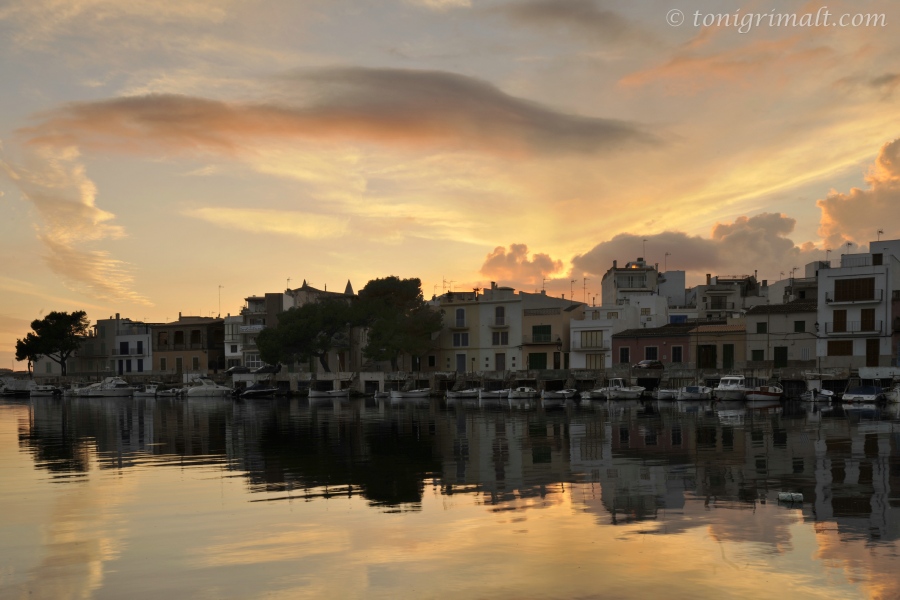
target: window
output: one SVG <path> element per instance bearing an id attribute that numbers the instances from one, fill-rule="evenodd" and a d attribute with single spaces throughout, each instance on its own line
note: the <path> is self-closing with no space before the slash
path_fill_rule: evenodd
<path id="1" fill-rule="evenodd" d="M 651 314 L 651 310 L 648 306 L 647 308 L 641 308 L 641 315 L 644 316 L 648 316 Z"/>
<path id="2" fill-rule="evenodd" d="M 159 362 L 159 370 L 162 371 L 166 371 L 167 369 L 167 359 L 164 357 L 160 357 Z"/>
<path id="3" fill-rule="evenodd" d="M 231 345 L 230 346 L 230 353 L 235 354 L 238 352 L 238 346 L 239 345 L 233 344 Z"/>
<path id="4" fill-rule="evenodd" d="M 508 331 L 496 331 L 492 333 L 492 345 L 508 345 Z"/>
<path id="5" fill-rule="evenodd" d="M 658 347 L 650 346 L 645 347 L 645 360 L 658 360 Z"/>
<path id="6" fill-rule="evenodd" d="M 137 372 L 142 372 L 144 371 L 143 364 L 143 360 L 144 359 L 141 358 L 137 359 Z"/>
<path id="7" fill-rule="evenodd" d="M 141 355 L 143 354 L 143 340 L 140 340 L 136 341 L 137 348 L 136 349 L 136 354 Z"/>
<path id="8" fill-rule="evenodd" d="M 619 363 L 630 363 L 630 353 L 628 347 L 621 347 L 620 352 Z"/>
<path id="9" fill-rule="evenodd" d="M 672 357 L 671 361 L 674 363 L 683 363 L 683 346 L 671 346 L 671 353 Z"/>
<path id="10" fill-rule="evenodd" d="M 788 359 L 788 347 L 784 346 L 775 346 L 773 349 L 773 366 L 776 368 L 782 368 L 787 367 Z"/>
<path id="11" fill-rule="evenodd" d="M 45 363 L 46 367 L 45 368 L 46 373 L 52 373 L 52 362 L 49 362 L 49 361 Z"/>
<path id="12" fill-rule="evenodd" d="M 873 266 L 878 266 L 883 265 L 883 254 L 881 253 L 876 253 L 872 254 L 872 262 Z"/>
<path id="13" fill-rule="evenodd" d="M 551 325 L 534 325 L 532 328 L 532 334 L 533 338 L 532 343 L 545 343 L 551 341 Z"/>
<path id="14" fill-rule="evenodd" d="M 462 333 L 453 333 L 453 347 L 466 347 L 469 345 L 468 338 L 468 332 Z"/>
<path id="15" fill-rule="evenodd" d="M 428 366 L 431 367 L 436 367 L 436 356 L 434 355 L 429 355 L 428 358 Z"/>
<path id="16" fill-rule="evenodd" d="M 618 319 L 618 312 L 607 312 L 607 314 L 606 318 L 609 319 Z"/>
<path id="17" fill-rule="evenodd" d="M 794 321 L 794 332 L 804 332 L 806 331 L 805 326 L 805 321 L 799 320 L 801 321 Z"/>
<path id="18" fill-rule="evenodd" d="M 828 351 L 828 356 L 852 356 L 853 352 L 853 344 L 852 340 L 832 340 L 828 342 L 827 353 Z"/>
<path id="19" fill-rule="evenodd" d="M 581 336 L 581 348 L 599 348 L 603 347 L 603 330 L 590 330 L 580 332 Z"/>
<path id="20" fill-rule="evenodd" d="M 179 373 L 183 371 L 183 358 L 181 357 L 176 357 L 175 360 L 175 368 L 176 372 L 180 372 Z"/>
<path id="21" fill-rule="evenodd" d="M 833 325 L 832 332 L 847 332 L 847 311 L 842 309 L 840 310 L 833 310 Z"/>
<path id="22" fill-rule="evenodd" d="M 767 322 L 757 322 L 756 325 L 756 333 L 759 334 L 763 334 L 767 333 Z"/>
<path id="23" fill-rule="evenodd" d="M 875 320 L 875 309 L 862 309 L 861 314 L 860 331 L 876 331 Z"/>
<path id="24" fill-rule="evenodd" d="M 168 340 L 169 336 L 167 331 L 159 331 L 157 338 L 157 342 L 159 346 L 168 346 Z"/>
<path id="25" fill-rule="evenodd" d="M 810 360 L 810 349 L 805 347 L 800 349 L 801 359 L 802 360 L 807 361 L 805 360 Z"/>
<path id="26" fill-rule="evenodd" d="M 499 306 L 495 308 L 495 326 L 501 326 L 505 325 L 505 307 Z"/>
<path id="27" fill-rule="evenodd" d="M 200 367 L 200 361 L 199 357 L 194 356 L 196 357 L 192 357 L 192 370 L 195 371 L 199 371 Z"/>
<path id="28" fill-rule="evenodd" d="M 764 355 L 765 351 L 761 349 L 755 349 L 751 351 L 751 360 L 755 362 L 760 362 L 765 360 Z"/>
<path id="29" fill-rule="evenodd" d="M 875 299 L 874 277 L 864 278 L 835 280 L 834 285 L 834 302 L 850 301 L 869 300 Z"/>
<path id="30" fill-rule="evenodd" d="M 605 355 L 601 353 L 602 354 L 586 354 L 586 369 L 605 369 Z"/>
<path id="31" fill-rule="evenodd" d="M 455 327 L 465 327 L 466 325 L 465 313 L 465 309 L 459 308 L 455 310 Z"/>
<path id="32" fill-rule="evenodd" d="M 258 353 L 250 353 L 245 356 L 244 364 L 249 368 L 258 368 L 264 365 L 263 364 Z"/>
<path id="33" fill-rule="evenodd" d="M 201 330 L 192 330 L 190 336 L 190 343 L 193 345 L 201 345 Z"/>

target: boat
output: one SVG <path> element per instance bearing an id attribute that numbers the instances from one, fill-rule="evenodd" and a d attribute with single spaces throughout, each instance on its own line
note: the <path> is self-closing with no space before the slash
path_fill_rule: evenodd
<path id="1" fill-rule="evenodd" d="M 190 386 L 185 388 L 184 395 L 191 397 L 216 397 L 230 395 L 234 391 L 229 387 L 218 384 L 210 378 L 206 377 L 197 377 L 192 381 Z"/>
<path id="2" fill-rule="evenodd" d="M 746 396 L 747 390 L 745 378 L 743 375 L 728 375 L 721 378 L 718 385 L 713 389 L 713 393 L 716 398 L 720 400 L 744 400 Z"/>
<path id="3" fill-rule="evenodd" d="M 533 399 L 538 397 L 539 395 L 538 391 L 534 388 L 527 386 L 519 386 L 509 390 L 508 399 Z"/>
<path id="4" fill-rule="evenodd" d="M 431 388 L 418 388 L 420 389 L 415 389 L 404 391 L 397 390 L 391 391 L 391 400 L 404 399 L 421 399 L 430 397 Z"/>
<path id="5" fill-rule="evenodd" d="M 0 381 L 0 394 L 7 396 L 15 396 L 26 397 L 30 395 L 31 390 L 36 386 L 35 382 L 29 379 L 20 379 L 13 377 L 3 377 Z"/>
<path id="6" fill-rule="evenodd" d="M 799 398 L 801 401 L 814 402 L 829 402 L 835 399 L 835 393 L 830 390 L 825 390 L 811 389 L 801 394 Z"/>
<path id="7" fill-rule="evenodd" d="M 876 385 L 855 385 L 843 393 L 842 397 L 842 401 L 846 403 L 873 403 L 885 399 L 885 395 L 881 387 Z"/>
<path id="8" fill-rule="evenodd" d="M 158 389 L 156 393 L 157 397 L 181 397 L 184 393 L 183 388 L 167 388 L 169 389 L 160 390 Z"/>
<path id="9" fill-rule="evenodd" d="M 645 389 L 643 386 L 627 386 L 622 378 L 611 378 L 606 388 L 606 395 L 609 400 L 628 399 L 639 399 L 642 395 Z"/>
<path id="10" fill-rule="evenodd" d="M 677 399 L 679 391 L 678 389 L 662 388 L 658 388 L 652 392 L 652 396 L 658 400 L 673 400 Z"/>
<path id="11" fill-rule="evenodd" d="M 680 400 L 711 400 L 713 391 L 711 387 L 700 385 L 693 385 L 691 386 L 686 386 L 682 387 L 678 390 L 677 399 Z"/>
<path id="12" fill-rule="evenodd" d="M 157 382 L 151 382 L 145 384 L 139 385 L 135 390 L 133 394 L 134 397 L 156 397 L 158 389 L 161 384 Z"/>
<path id="13" fill-rule="evenodd" d="M 578 390 L 567 388 L 565 389 L 552 391 L 544 390 L 541 393 L 541 398 L 547 400 L 558 400 L 560 399 L 565 400 L 575 398 L 579 394 Z"/>
<path id="14" fill-rule="evenodd" d="M 120 377 L 115 376 L 105 378 L 100 382 L 79 389 L 78 394 L 79 397 L 131 397 L 136 389 Z"/>
<path id="15" fill-rule="evenodd" d="M 274 397 L 277 389 L 267 380 L 257 382 L 241 391 L 237 392 L 239 398 L 244 399 L 269 398 Z"/>
<path id="16" fill-rule="evenodd" d="M 510 388 L 503 388 L 505 389 L 491 390 L 481 390 L 479 394 L 479 398 L 483 400 L 488 399 L 508 399 L 510 396 Z"/>
<path id="17" fill-rule="evenodd" d="M 448 390 L 446 394 L 447 399 L 475 399 L 479 398 L 481 390 L 480 388 L 469 388 L 465 389 L 456 391 Z"/>
<path id="18" fill-rule="evenodd" d="M 606 400 L 606 388 L 596 388 L 591 390 L 581 392 L 581 398 L 585 400 Z"/>
<path id="19" fill-rule="evenodd" d="M 886 401 L 892 403 L 896 403 L 900 402 L 900 385 L 896 385 L 888 391 L 884 392 L 884 397 Z"/>
<path id="20" fill-rule="evenodd" d="M 58 396 L 62 394 L 62 390 L 56 386 L 48 385 L 36 385 L 31 388 L 29 393 L 30 397 L 47 397 Z"/>
<path id="21" fill-rule="evenodd" d="M 765 385 L 756 387 L 747 391 L 744 398 L 749 401 L 778 400 L 783 396 L 784 392 L 783 388 L 779 385 L 774 384 L 770 385 Z"/>

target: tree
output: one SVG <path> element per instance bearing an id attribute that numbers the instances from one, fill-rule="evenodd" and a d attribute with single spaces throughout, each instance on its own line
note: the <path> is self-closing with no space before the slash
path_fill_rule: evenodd
<path id="1" fill-rule="evenodd" d="M 279 314 L 277 326 L 262 330 L 256 340 L 261 360 L 269 364 L 286 363 L 317 358 L 325 371 L 330 372 L 327 357 L 328 352 L 344 343 L 348 330 L 359 320 L 354 308 L 346 300 L 324 299 L 318 302 L 296 307 Z"/>
<path id="2" fill-rule="evenodd" d="M 392 369 L 397 370 L 399 356 L 404 353 L 418 358 L 433 346 L 432 335 L 443 327 L 440 313 L 433 310 L 425 303 L 419 278 L 401 279 L 395 276 L 372 280 L 359 292 L 360 300 L 359 310 L 369 329 L 365 355 L 374 360 L 390 360 Z"/>
<path id="3" fill-rule="evenodd" d="M 28 333 L 24 339 L 17 340 L 16 347 L 16 360 L 20 361 L 25 360 L 32 362 L 44 355 L 60 365 L 63 377 L 67 374 L 67 368 L 66 361 L 80 346 L 82 338 L 87 336 L 90 323 L 84 311 L 76 311 L 72 313 L 53 311 L 43 318 L 32 321 L 31 326 L 33 331 Z"/>

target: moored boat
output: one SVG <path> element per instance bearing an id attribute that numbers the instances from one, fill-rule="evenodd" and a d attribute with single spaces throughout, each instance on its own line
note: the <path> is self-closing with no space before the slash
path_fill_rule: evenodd
<path id="1" fill-rule="evenodd" d="M 694 385 L 692 386 L 685 386 L 679 389 L 677 397 L 678 400 L 711 400 L 713 389 L 711 387 L 699 385 Z"/>
<path id="2" fill-rule="evenodd" d="M 658 400 L 672 400 L 677 399 L 679 391 L 678 389 L 658 388 L 652 392 L 652 396 Z"/>
<path id="3" fill-rule="evenodd" d="M 210 378 L 206 377 L 198 377 L 192 381 L 190 386 L 185 389 L 185 395 L 189 397 L 216 397 L 230 395 L 234 391 L 229 387 L 218 384 Z"/>
<path id="4" fill-rule="evenodd" d="M 79 397 L 132 397 L 135 388 L 123 379 L 119 377 L 107 377 L 101 382 L 79 389 Z"/>
<path id="5" fill-rule="evenodd" d="M 778 400 L 783 396 L 784 392 L 783 388 L 779 385 L 773 384 L 771 385 L 765 385 L 756 387 L 746 391 L 745 396 L 746 400 L 751 401 L 774 400 Z"/>
<path id="6" fill-rule="evenodd" d="M 139 385 L 135 390 L 133 394 L 134 397 L 155 397 L 159 388 L 161 384 L 157 382 L 150 382 L 145 384 Z"/>
<path id="7" fill-rule="evenodd" d="M 420 389 L 415 389 L 404 391 L 397 390 L 391 391 L 391 399 L 421 399 L 430 397 L 431 388 L 418 388 Z"/>
<path id="8" fill-rule="evenodd" d="M 721 378 L 718 385 L 713 390 L 713 395 L 720 400 L 745 400 L 747 389 L 745 378 L 743 375 L 728 375 Z"/>
<path id="9" fill-rule="evenodd" d="M 481 390 L 480 388 L 469 388 L 461 390 L 454 391 L 449 389 L 446 393 L 447 399 L 475 399 L 479 398 Z"/>
<path id="10" fill-rule="evenodd" d="M 547 400 L 564 400 L 574 398 L 580 393 L 575 389 L 566 388 L 566 389 L 550 391 L 545 389 L 541 393 L 541 398 Z"/>
<path id="11" fill-rule="evenodd" d="M 36 385 L 31 388 L 29 393 L 30 397 L 47 397 L 58 396 L 62 394 L 62 390 L 56 386 L 48 385 Z"/>
<path id="12" fill-rule="evenodd" d="M 622 378 L 611 378 L 607 387 L 605 388 L 608 400 L 629 399 L 639 399 L 642 395 L 645 389 L 643 386 L 627 386 Z"/>
<path id="13" fill-rule="evenodd" d="M 527 386 L 520 386 L 510 389 L 508 397 L 510 399 L 533 399 L 538 397 L 539 395 L 538 391 L 534 388 Z"/>

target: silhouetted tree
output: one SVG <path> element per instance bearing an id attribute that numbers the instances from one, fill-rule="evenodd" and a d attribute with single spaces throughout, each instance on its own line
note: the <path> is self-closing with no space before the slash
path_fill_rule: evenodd
<path id="1" fill-rule="evenodd" d="M 84 311 L 76 311 L 72 313 L 53 311 L 43 318 L 32 321 L 31 326 L 33 331 L 28 333 L 24 339 L 17 340 L 16 347 L 16 360 L 33 362 L 42 356 L 46 356 L 60 365 L 62 375 L 66 375 L 67 371 L 66 361 L 80 346 L 82 339 L 87 336 L 90 323 Z"/>

